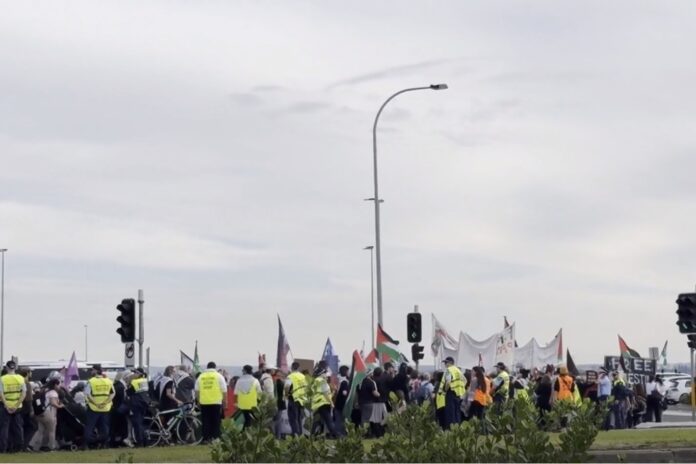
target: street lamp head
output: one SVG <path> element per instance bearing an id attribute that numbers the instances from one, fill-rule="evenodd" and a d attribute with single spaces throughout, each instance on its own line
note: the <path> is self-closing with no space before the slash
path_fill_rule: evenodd
<path id="1" fill-rule="evenodd" d="M 448 89 L 448 85 L 445 83 L 441 83 L 439 84 L 431 84 L 430 87 L 431 89 L 436 90 L 444 90 Z"/>
<path id="2" fill-rule="evenodd" d="M 371 250 L 375 247 L 373 246 L 368 246 L 364 247 L 364 250 Z"/>
<path id="3" fill-rule="evenodd" d="M 8 251 L 8 249 L 6 248 L 0 248 L 0 252 L 1 252 L 3 253 Z"/>

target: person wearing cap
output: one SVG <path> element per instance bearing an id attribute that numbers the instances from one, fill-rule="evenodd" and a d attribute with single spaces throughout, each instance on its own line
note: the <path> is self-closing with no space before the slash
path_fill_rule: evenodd
<path id="1" fill-rule="evenodd" d="M 130 380 L 130 385 L 127 391 L 130 400 L 131 422 L 133 430 L 133 434 L 137 445 L 141 447 L 148 445 L 145 441 L 144 419 L 148 409 L 150 400 L 149 385 L 146 371 L 141 368 L 136 368 L 134 374 Z"/>
<path id="2" fill-rule="evenodd" d="M 496 365 L 497 374 L 493 382 L 493 401 L 497 404 L 503 404 L 508 400 L 510 389 L 510 376 L 504 363 L 499 361 Z"/>
<path id="3" fill-rule="evenodd" d="M 569 375 L 568 368 L 564 365 L 559 366 L 559 375 L 555 381 L 552 396 L 552 402 L 561 401 L 565 401 L 572 402 L 575 387 L 575 383 L 573 377 Z"/>
<path id="4" fill-rule="evenodd" d="M 85 387 L 85 395 L 88 407 L 86 417 L 85 434 L 86 436 L 85 447 L 89 447 L 95 444 L 101 444 L 104 448 L 108 444 L 110 427 L 109 417 L 115 393 L 114 387 L 112 381 L 107 377 L 103 376 L 103 372 L 100 365 L 96 364 L 92 366 L 91 377 L 88 381 Z"/>
<path id="5" fill-rule="evenodd" d="M 6 373 L 0 377 L 0 400 L 3 404 L 0 408 L 0 452 L 4 453 L 18 449 L 24 448 L 23 424 L 21 412 L 22 403 L 26 395 L 26 383 L 24 378 L 15 372 L 17 367 L 15 361 L 9 360 L 5 367 Z M 10 429 L 13 443 L 9 443 Z"/>
<path id="6" fill-rule="evenodd" d="M 227 389 L 225 379 L 221 374 L 217 372 L 215 363 L 211 361 L 207 365 L 207 369 L 197 377 L 194 388 L 196 394 L 196 398 L 201 410 L 202 434 L 203 442 L 209 442 L 219 437 L 222 417 L 222 412 L 225 408 L 227 395 L 226 394 Z"/>
<path id="7" fill-rule="evenodd" d="M 332 412 L 333 404 L 331 396 L 331 390 L 327 381 L 328 373 L 328 369 L 320 364 L 314 372 L 314 380 L 312 386 L 311 410 L 313 414 L 317 414 L 331 437 L 336 437 L 336 433 L 332 416 Z"/>
<path id="8" fill-rule="evenodd" d="M 243 429 L 249 428 L 253 419 L 253 411 L 258 405 L 260 397 L 264 393 L 259 382 L 253 374 L 253 369 L 251 365 L 245 365 L 242 370 L 243 374 L 236 382 L 234 391 L 237 399 L 237 407 L 242 413 L 244 417 L 244 422 Z"/>
<path id="9" fill-rule="evenodd" d="M 461 423 L 461 403 L 464 398 L 466 387 L 461 370 L 456 366 L 453 357 L 447 357 L 443 362 L 446 367 L 442 381 L 442 389 L 445 393 L 445 429 L 449 429 L 450 425 Z"/>

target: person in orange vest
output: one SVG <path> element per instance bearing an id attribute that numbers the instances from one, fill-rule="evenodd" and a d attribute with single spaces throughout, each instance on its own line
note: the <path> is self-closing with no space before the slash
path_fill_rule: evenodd
<path id="1" fill-rule="evenodd" d="M 491 385 L 492 383 L 488 376 L 486 376 L 483 368 L 479 366 L 473 367 L 472 383 L 471 387 L 474 391 L 472 402 L 469 411 L 469 417 L 476 417 L 479 419 L 483 419 L 487 407 L 492 401 L 491 392 L 492 388 Z"/>
<path id="2" fill-rule="evenodd" d="M 559 369 L 559 375 L 554 383 L 553 396 L 553 401 L 566 401 L 573 402 L 573 395 L 575 384 L 573 377 L 569 375 L 568 369 L 565 365 L 561 365 Z"/>
<path id="3" fill-rule="evenodd" d="M 261 396 L 263 392 L 259 381 L 253 375 L 253 367 L 246 364 L 243 368 L 243 375 L 237 381 L 235 385 L 235 394 L 237 398 L 237 407 L 242 413 L 244 417 L 244 430 L 250 426 L 253 419 L 253 411 L 258 405 Z"/>

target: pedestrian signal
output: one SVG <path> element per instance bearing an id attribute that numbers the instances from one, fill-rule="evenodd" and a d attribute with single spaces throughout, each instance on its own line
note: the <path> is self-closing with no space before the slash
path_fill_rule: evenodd
<path id="1" fill-rule="evenodd" d="M 422 333 L 421 314 L 416 312 L 407 314 L 407 339 L 409 343 L 417 343 L 421 342 L 422 338 Z"/>
<path id="2" fill-rule="evenodd" d="M 120 323 L 120 327 L 115 331 L 120 335 L 122 343 L 130 343 L 135 341 L 135 299 L 123 299 L 121 303 L 117 307 L 117 309 L 120 313 L 116 320 Z"/>
<path id="3" fill-rule="evenodd" d="M 416 343 L 412 345 L 412 359 L 417 363 L 419 360 L 424 359 L 424 353 L 423 355 L 424 347 Z"/>

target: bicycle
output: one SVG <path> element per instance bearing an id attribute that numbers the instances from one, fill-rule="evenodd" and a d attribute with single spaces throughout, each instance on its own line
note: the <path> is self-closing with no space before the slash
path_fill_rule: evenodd
<path id="1" fill-rule="evenodd" d="M 202 423 L 198 418 L 192 403 L 186 403 L 179 408 L 157 412 L 154 416 L 145 419 L 144 423 L 146 442 L 148 447 L 154 447 L 160 445 L 167 445 L 172 444 L 172 438 L 176 437 L 176 443 L 193 445 L 198 444 L 202 441 Z M 169 417 L 164 426 L 163 417 Z"/>

